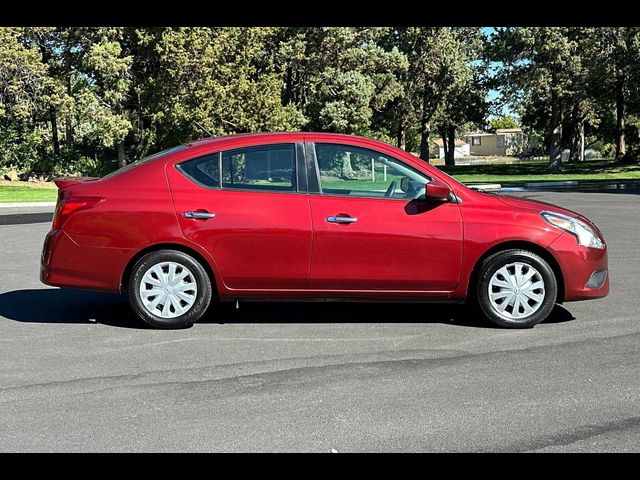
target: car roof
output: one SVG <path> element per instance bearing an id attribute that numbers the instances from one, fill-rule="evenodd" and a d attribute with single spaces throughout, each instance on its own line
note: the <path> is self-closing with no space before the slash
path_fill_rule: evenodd
<path id="1" fill-rule="evenodd" d="M 335 133 L 321 132 L 265 132 L 261 133 L 247 133 L 205 138 L 187 142 L 187 146 L 203 146 L 221 144 L 238 139 L 270 139 L 268 138 L 278 139 L 278 141 L 299 141 L 304 138 L 309 139 L 321 139 L 323 138 L 336 140 L 341 138 L 353 140 L 356 139 L 367 142 L 376 143 L 385 143 L 373 139 L 352 135 Z"/>

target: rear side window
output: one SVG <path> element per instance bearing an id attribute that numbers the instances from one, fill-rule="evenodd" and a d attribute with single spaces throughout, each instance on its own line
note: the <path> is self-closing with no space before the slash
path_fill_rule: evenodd
<path id="1" fill-rule="evenodd" d="M 279 144 L 246 148 L 222 152 L 222 188 L 229 188 L 284 191 L 296 191 L 295 144 Z"/>
<path id="2" fill-rule="evenodd" d="M 220 188 L 219 161 L 220 153 L 214 153 L 187 161 L 178 165 L 178 168 L 188 177 L 197 183 L 206 187 L 211 187 Z"/>
<path id="3" fill-rule="evenodd" d="M 244 148 L 215 153 L 196 158 L 182 163 L 178 165 L 179 170 L 193 181 L 203 186 L 216 188 L 233 189 L 277 191 L 297 191 L 296 172 L 296 153 L 294 144 L 278 144 Z"/>

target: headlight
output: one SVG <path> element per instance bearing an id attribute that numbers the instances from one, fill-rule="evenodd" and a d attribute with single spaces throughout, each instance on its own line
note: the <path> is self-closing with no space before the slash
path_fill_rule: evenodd
<path id="1" fill-rule="evenodd" d="M 592 248 L 600 249 L 604 249 L 605 247 L 604 243 L 593 230 L 590 226 L 578 219 L 561 214 L 545 211 L 540 214 L 545 221 L 554 226 L 570 233 L 575 236 L 579 245 Z"/>

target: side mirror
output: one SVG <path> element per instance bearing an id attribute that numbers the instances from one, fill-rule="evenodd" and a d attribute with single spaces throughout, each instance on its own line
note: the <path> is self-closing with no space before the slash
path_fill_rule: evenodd
<path id="1" fill-rule="evenodd" d="M 425 197 L 428 199 L 443 202 L 449 200 L 452 191 L 451 191 L 450 187 L 444 184 L 434 180 L 426 184 L 425 189 Z"/>

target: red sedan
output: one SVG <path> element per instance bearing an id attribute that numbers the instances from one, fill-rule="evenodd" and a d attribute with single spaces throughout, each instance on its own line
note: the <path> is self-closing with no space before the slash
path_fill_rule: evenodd
<path id="1" fill-rule="evenodd" d="M 100 179 L 58 179 L 59 197 L 51 231 L 46 238 L 42 255 L 41 280 L 48 285 L 128 293 L 134 312 L 151 326 L 166 328 L 188 327 L 202 317 L 213 302 L 252 299 L 363 299 L 397 301 L 474 302 L 489 320 L 503 327 L 528 328 L 546 319 L 557 302 L 606 297 L 609 287 L 606 244 L 599 229 L 585 217 L 554 205 L 479 192 L 469 188 L 408 153 L 383 142 L 353 136 L 315 133 L 275 133 L 230 136 L 197 141 L 167 150 L 127 166 Z"/>

